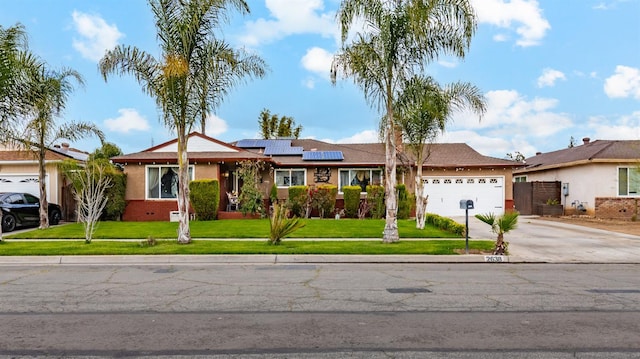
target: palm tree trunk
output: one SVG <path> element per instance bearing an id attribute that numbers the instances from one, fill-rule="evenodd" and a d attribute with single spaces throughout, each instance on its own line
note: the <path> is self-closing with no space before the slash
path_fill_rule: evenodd
<path id="1" fill-rule="evenodd" d="M 397 207 L 396 180 L 396 153 L 395 138 L 394 134 L 395 126 L 393 119 L 393 111 L 391 108 L 391 101 L 388 101 L 387 111 L 388 117 L 387 129 L 385 135 L 385 185 L 386 207 L 385 227 L 383 233 L 383 243 L 391 243 L 399 241 L 399 236 L 397 222 Z"/>
<path id="2" fill-rule="evenodd" d="M 39 214 L 40 222 L 39 229 L 45 229 L 49 228 L 48 213 L 48 204 L 46 192 L 46 180 L 45 161 L 46 149 L 42 145 L 38 152 L 39 181 Z"/>
<path id="3" fill-rule="evenodd" d="M 178 243 L 185 244 L 190 243 L 191 241 L 189 222 L 189 171 L 188 173 L 189 165 L 187 147 L 187 136 L 184 130 L 178 129 L 178 158 L 179 162 L 178 177 L 178 189 L 177 200 L 179 216 Z"/>
<path id="4" fill-rule="evenodd" d="M 503 233 L 498 233 L 498 234 L 493 255 L 504 255 L 506 250 L 506 247 L 504 243 L 504 237 Z"/>
<path id="5" fill-rule="evenodd" d="M 424 186 L 422 180 L 422 171 L 420 167 L 417 174 L 415 178 L 415 182 L 416 208 L 416 229 L 424 229 L 425 225 L 426 217 L 426 209 L 428 201 L 428 196 L 425 195 Z"/>

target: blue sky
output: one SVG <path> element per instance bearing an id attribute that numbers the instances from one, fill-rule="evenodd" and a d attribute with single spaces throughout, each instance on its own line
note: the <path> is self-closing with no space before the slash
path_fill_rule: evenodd
<path id="1" fill-rule="evenodd" d="M 441 58 L 428 67 L 427 72 L 443 85 L 455 81 L 469 81 L 481 88 L 488 100 L 488 112 L 481 121 L 469 114 L 456 113 L 439 142 L 464 142 L 486 155 L 503 158 L 507 153 L 518 151 L 529 157 L 538 151 L 547 152 L 567 147 L 572 136 L 579 145 L 583 137 L 594 139 L 640 139 L 640 0 L 472 0 L 478 16 L 478 28 L 466 59 Z M 269 64 L 270 70 L 266 78 L 248 82 L 235 89 L 211 117 L 207 135 L 226 141 L 258 137 L 258 115 L 265 108 L 276 114 L 290 116 L 303 127 L 302 136 L 332 142 L 376 142 L 379 113 L 365 102 L 362 92 L 349 79 L 341 80 L 334 86 L 329 81 L 329 69 L 332 57 L 340 46 L 335 16 L 340 0 L 250 0 L 251 14 L 243 17 L 233 16 L 223 30 L 224 37 L 236 47 L 243 47 L 258 54 Z M 53 68 L 70 67 L 80 72 L 86 80 L 86 86 L 77 88 L 72 94 L 62 120 L 92 121 L 105 132 L 108 141 L 117 144 L 125 153 L 136 152 L 173 138 L 173 134 L 162 125 L 154 101 L 143 93 L 133 78 L 113 76 L 105 83 L 98 73 L 97 63 L 104 51 L 118 44 L 132 45 L 154 54 L 158 53 L 155 28 L 148 4 L 143 0 L 0 0 L 0 25 L 7 27 L 19 22 L 25 26 L 30 38 L 30 48 Z M 95 139 L 72 143 L 75 148 L 91 151 L 99 145 Z"/>

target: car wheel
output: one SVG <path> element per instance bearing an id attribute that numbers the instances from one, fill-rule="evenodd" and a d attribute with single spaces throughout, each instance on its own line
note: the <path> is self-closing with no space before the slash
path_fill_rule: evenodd
<path id="1" fill-rule="evenodd" d="M 16 218 L 11 214 L 3 214 L 2 219 L 2 228 L 4 232 L 10 232 L 16 229 Z"/>
<path id="2" fill-rule="evenodd" d="M 55 225 L 59 224 L 61 218 L 61 214 L 59 211 L 55 210 L 50 214 L 49 224 L 51 225 Z"/>

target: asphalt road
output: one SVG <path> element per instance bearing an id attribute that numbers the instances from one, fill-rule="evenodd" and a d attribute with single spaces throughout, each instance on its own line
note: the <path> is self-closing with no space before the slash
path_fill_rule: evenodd
<path id="1" fill-rule="evenodd" d="M 311 264 L 285 265 L 269 264 L 247 265 L 214 264 L 210 265 L 106 265 L 2 266 L 0 276 L 0 357 L 209 357 L 328 358 L 343 357 L 366 358 L 636 358 L 640 357 L 640 264 L 467 264 Z"/>

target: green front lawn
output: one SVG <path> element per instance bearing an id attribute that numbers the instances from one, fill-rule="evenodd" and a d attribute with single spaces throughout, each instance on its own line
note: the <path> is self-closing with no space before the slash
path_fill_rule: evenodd
<path id="1" fill-rule="evenodd" d="M 294 233 L 291 237 L 298 238 L 382 238 L 382 232 L 385 224 L 384 220 L 332 219 L 304 219 L 305 226 Z M 190 221 L 191 238 L 269 238 L 269 221 L 265 219 Z M 177 238 L 178 222 L 100 222 L 94 234 L 93 239 L 145 239 L 151 237 L 158 239 L 170 239 Z M 52 227 L 45 230 L 36 229 L 22 233 L 4 235 L 8 239 L 84 239 L 84 229 L 81 223 L 71 223 Z M 400 238 L 461 238 L 457 235 L 428 225 L 424 230 L 415 229 L 415 220 L 398 220 Z"/>
<path id="2" fill-rule="evenodd" d="M 176 242 L 178 222 L 100 222 L 90 245 L 84 243 L 84 227 L 80 222 L 54 226 L 46 230 L 36 229 L 17 234 L 4 235 L 5 239 L 33 239 L 33 241 L 0 241 L 0 255 L 10 256 L 19 255 L 142 255 L 165 254 L 341 254 L 345 255 L 414 254 L 442 255 L 464 253 L 465 240 L 454 234 L 427 225 L 424 230 L 417 230 L 413 220 L 398 220 L 400 238 L 416 238 L 425 240 L 402 240 L 398 243 L 386 244 L 381 242 L 384 220 L 328 219 L 304 219 L 305 226 L 290 236 L 300 240 L 285 240 L 279 245 L 269 245 L 267 239 L 269 232 L 269 220 L 242 220 L 190 221 L 190 228 L 193 241 L 188 245 L 181 245 Z M 469 249 L 475 253 L 486 253 L 492 250 L 494 241 L 484 240 L 469 241 Z M 316 241 L 315 238 L 348 238 L 357 240 Z M 144 245 L 151 238 L 158 240 L 154 246 Z M 133 239 L 133 241 L 112 241 L 115 239 Z M 53 242 L 49 239 L 72 239 Z M 263 240 L 241 240 L 254 237 Z"/>
<path id="3" fill-rule="evenodd" d="M 384 244 L 379 240 L 371 241 L 284 241 L 279 245 L 271 245 L 265 241 L 232 241 L 210 240 L 195 240 L 189 245 L 180 245 L 174 240 L 159 240 L 155 246 L 140 245 L 142 241 L 131 242 L 117 241 L 95 241 L 90 244 L 86 244 L 81 241 L 50 241 L 24 242 L 8 241 L 0 242 L 0 255 L 11 256 L 58 255 L 149 255 L 172 254 L 325 254 L 356 255 L 404 255 L 415 254 L 438 255 L 451 255 L 463 253 L 465 246 L 465 240 L 438 240 L 402 241 L 392 244 Z M 476 253 L 479 251 L 487 253 L 493 249 L 493 241 L 473 241 L 469 242 L 470 249 Z"/>

